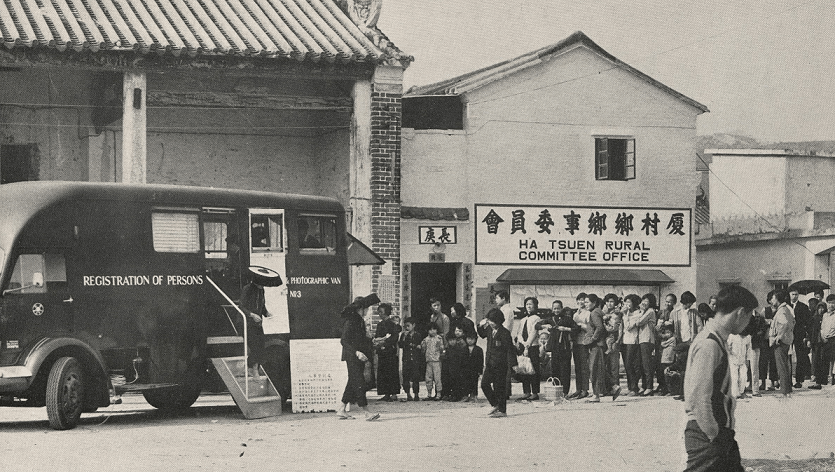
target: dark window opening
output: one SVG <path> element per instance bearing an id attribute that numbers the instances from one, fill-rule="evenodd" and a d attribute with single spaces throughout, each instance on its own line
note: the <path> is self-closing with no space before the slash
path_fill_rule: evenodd
<path id="1" fill-rule="evenodd" d="M 596 180 L 628 180 L 635 179 L 635 139 L 611 138 L 595 138 L 595 153 L 596 175 Z"/>
<path id="2" fill-rule="evenodd" d="M 464 106 L 459 96 L 428 96 L 422 97 L 402 98 L 402 113 L 403 127 L 419 130 L 434 129 L 450 129 L 463 130 L 463 120 Z"/>
<path id="3" fill-rule="evenodd" d="M 331 253 L 335 251 L 337 241 L 336 234 L 336 218 L 333 216 L 309 215 L 299 215 L 297 223 L 299 247 L 302 252 L 316 251 L 327 252 Z"/>
<path id="4" fill-rule="evenodd" d="M 38 180 L 39 160 L 39 152 L 37 144 L 8 144 L 6 145 L 0 145 L 0 184 L 4 184 L 17 182 Z"/>
<path id="5" fill-rule="evenodd" d="M 283 230 L 284 224 L 282 215 L 270 215 L 256 214 L 251 216 L 250 227 L 251 249 L 256 252 L 284 252 L 284 241 Z"/>

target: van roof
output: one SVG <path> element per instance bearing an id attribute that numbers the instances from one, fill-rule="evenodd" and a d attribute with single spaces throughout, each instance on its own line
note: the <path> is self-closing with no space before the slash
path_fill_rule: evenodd
<path id="1" fill-rule="evenodd" d="M 314 211 L 343 212 L 343 207 L 336 199 L 325 197 L 286 194 L 245 190 L 153 184 L 135 184 L 49 181 L 34 181 L 0 185 L 0 219 L 26 219 L 39 211 L 62 201 L 85 200 L 144 201 L 154 204 L 165 205 L 178 205 L 261 208 L 300 209 Z"/>

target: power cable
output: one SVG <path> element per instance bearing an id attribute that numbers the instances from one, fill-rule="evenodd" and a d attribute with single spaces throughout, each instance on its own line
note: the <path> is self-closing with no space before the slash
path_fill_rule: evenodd
<path id="1" fill-rule="evenodd" d="M 760 219 L 777 232 L 784 232 L 786 228 L 780 228 L 775 225 L 758 212 L 726 183 L 711 169 L 709 164 L 696 152 L 698 159 L 702 161 L 708 169 L 708 170 L 716 179 L 720 183 L 740 201 L 747 207 Z M 791 238 L 791 241 L 801 247 L 806 251 L 813 255 L 817 255 L 813 251 L 809 250 L 805 245 L 795 240 L 795 238 Z"/>

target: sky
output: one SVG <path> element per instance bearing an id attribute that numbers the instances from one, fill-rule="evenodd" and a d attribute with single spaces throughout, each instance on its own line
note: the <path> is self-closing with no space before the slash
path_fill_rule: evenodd
<path id="1" fill-rule="evenodd" d="M 697 119 L 698 134 L 729 133 L 746 135 L 764 142 L 835 140 L 835 3 L 830 0 L 641 0 L 576 0 L 569 2 L 562 0 L 451 0 L 447 2 L 420 0 L 383 0 L 378 26 L 398 48 L 416 59 L 405 72 L 404 86 L 424 85 L 469 72 L 558 42 L 577 30 L 583 32 L 610 54 L 679 92 L 707 106 L 711 110 Z"/>

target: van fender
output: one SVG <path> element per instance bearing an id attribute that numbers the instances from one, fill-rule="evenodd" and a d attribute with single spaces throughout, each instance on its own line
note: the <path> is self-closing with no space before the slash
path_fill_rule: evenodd
<path id="1" fill-rule="evenodd" d="M 68 356 L 77 357 L 84 366 L 85 371 L 94 375 L 89 386 L 94 387 L 93 396 L 87 399 L 97 406 L 109 406 L 109 393 L 112 387 L 105 361 L 101 353 L 82 340 L 70 337 L 48 337 L 42 339 L 33 345 L 26 356 L 23 366 L 32 374 L 30 385 L 35 382 L 39 374 L 49 375 L 48 369 L 45 373 L 40 372 L 44 365 L 51 358 Z"/>

